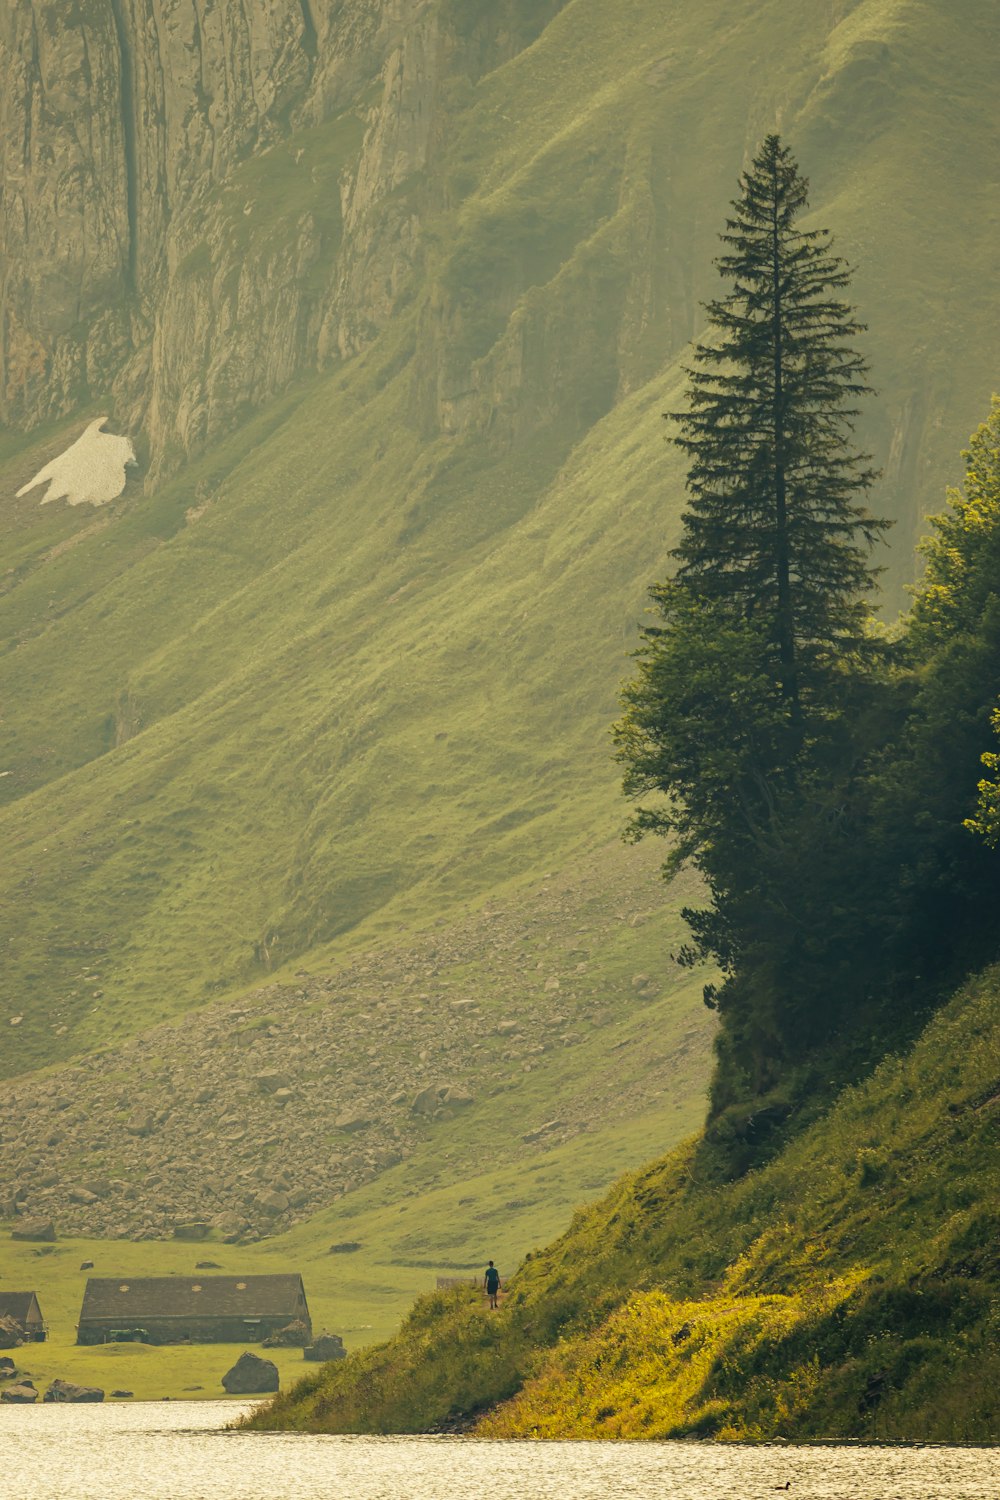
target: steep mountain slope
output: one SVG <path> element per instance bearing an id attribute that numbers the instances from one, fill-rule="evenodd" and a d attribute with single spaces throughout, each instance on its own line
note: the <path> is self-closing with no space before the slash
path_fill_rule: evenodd
<path id="1" fill-rule="evenodd" d="M 622 1180 L 605 1200 L 578 1214 L 566 1235 L 520 1267 L 498 1316 L 469 1291 L 423 1297 L 395 1340 L 309 1378 L 258 1418 L 256 1425 L 332 1431 L 410 1431 L 469 1420 L 500 1402 L 475 1429 L 484 1435 L 590 1438 L 705 1436 L 740 1438 L 824 1436 L 996 1441 L 1000 1419 L 997 1398 L 998 1193 L 997 1134 L 1000 1117 L 1000 977 L 994 969 L 969 984 L 932 1022 L 911 1052 L 888 1058 L 865 1084 L 846 1091 L 829 1111 L 767 1167 L 723 1188 L 699 1183 L 690 1147 Z"/>
<path id="2" fill-rule="evenodd" d="M 995 321 L 996 121 L 990 102 L 993 8 L 871 0 L 819 12 L 717 0 L 705 7 L 580 0 L 564 5 L 271 7 L 266 18 L 234 1 L 211 12 L 91 0 L 68 26 L 41 2 L 5 10 L 0 37 L 20 86 L 5 97 L 5 397 L 11 422 L 0 481 L 8 562 L 3 595 L 3 898 L 10 915 L 1 976 L 9 1074 L 124 1036 L 330 944 L 370 943 L 602 847 L 620 822 L 606 731 L 649 579 L 662 571 L 681 501 L 680 464 L 663 446 L 660 414 L 680 393 L 679 362 L 711 285 L 714 244 L 743 154 L 777 119 L 814 181 L 814 215 L 859 264 L 856 286 L 881 399 L 865 430 L 887 473 L 879 504 L 898 517 L 896 580 L 909 570 L 909 543 L 993 378 L 982 327 Z M 143 471 L 117 502 L 95 514 L 10 497 L 94 410 L 112 410 L 143 451 Z M 70 103 L 82 81 L 95 101 L 81 132 Z"/>

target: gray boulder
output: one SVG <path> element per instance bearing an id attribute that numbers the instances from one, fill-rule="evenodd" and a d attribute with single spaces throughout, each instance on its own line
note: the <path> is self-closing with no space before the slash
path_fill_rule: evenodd
<path id="1" fill-rule="evenodd" d="M 289 1206 L 289 1199 L 287 1194 L 278 1190 L 264 1190 L 256 1195 L 253 1199 L 253 1206 L 260 1212 L 270 1217 L 277 1217 L 286 1212 Z"/>
<path id="2" fill-rule="evenodd" d="M 5 1315 L 0 1317 L 0 1349 L 7 1349 L 16 1348 L 24 1342 L 24 1331 L 20 1324 L 13 1318 Z"/>
<path id="3" fill-rule="evenodd" d="M 428 1086 L 417 1093 L 410 1107 L 412 1113 L 420 1115 L 431 1115 L 440 1107 L 440 1093 L 438 1088 L 434 1086 Z"/>
<path id="4" fill-rule="evenodd" d="M 272 1361 L 263 1359 L 250 1351 L 245 1351 L 223 1377 L 221 1382 L 228 1394 L 235 1395 L 264 1394 L 277 1392 L 279 1385 L 279 1376 L 277 1367 Z"/>
<path id="5" fill-rule="evenodd" d="M 199 1242 L 207 1239 L 211 1231 L 211 1224 L 205 1221 L 189 1220 L 174 1225 L 173 1237 L 179 1240 L 193 1242 Z"/>
<path id="6" fill-rule="evenodd" d="M 346 1351 L 340 1336 L 323 1332 L 317 1337 L 311 1345 L 307 1345 L 303 1351 L 304 1360 L 316 1362 L 326 1362 L 346 1358 Z"/>
<path id="7" fill-rule="evenodd" d="M 311 1331 L 305 1322 L 301 1320 L 294 1321 L 265 1338 L 262 1342 L 262 1347 L 268 1348 L 279 1347 L 295 1347 L 304 1348 L 310 1341 Z"/>
<path id="8" fill-rule="evenodd" d="M 292 1081 L 285 1073 L 272 1069 L 266 1069 L 257 1074 L 255 1080 L 258 1088 L 265 1093 L 272 1094 L 283 1088 L 288 1088 Z"/>
<path id="9" fill-rule="evenodd" d="M 474 1095 L 460 1084 L 450 1084 L 442 1098 L 442 1104 L 447 1108 L 462 1108 L 472 1104 L 474 1100 Z"/>
<path id="10" fill-rule="evenodd" d="M 12 1404 L 30 1404 L 37 1401 L 38 1393 L 31 1381 L 23 1380 L 18 1384 L 6 1387 L 0 1391 L 0 1402 Z"/>
<path id="11" fill-rule="evenodd" d="M 75 1404 L 104 1402 L 105 1392 L 100 1388 L 83 1386 L 58 1378 L 51 1382 L 43 1397 L 43 1402 L 75 1403 Z"/>
<path id="12" fill-rule="evenodd" d="M 52 1219 L 36 1218 L 25 1218 L 10 1231 L 12 1240 L 46 1242 L 50 1243 L 56 1241 L 56 1231 Z"/>

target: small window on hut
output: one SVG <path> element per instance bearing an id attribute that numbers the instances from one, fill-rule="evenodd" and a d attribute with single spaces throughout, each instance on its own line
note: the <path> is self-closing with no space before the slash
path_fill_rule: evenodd
<path id="1" fill-rule="evenodd" d="M 240 1281 L 236 1283 L 236 1290 L 241 1291 L 246 1289 L 247 1283 L 244 1281 Z"/>
<path id="2" fill-rule="evenodd" d="M 127 1293 L 129 1290 L 129 1284 L 125 1283 L 120 1285 L 119 1288 L 120 1293 Z"/>
<path id="3" fill-rule="evenodd" d="M 193 1284 L 191 1288 L 192 1292 L 199 1293 L 202 1289 L 201 1284 Z"/>

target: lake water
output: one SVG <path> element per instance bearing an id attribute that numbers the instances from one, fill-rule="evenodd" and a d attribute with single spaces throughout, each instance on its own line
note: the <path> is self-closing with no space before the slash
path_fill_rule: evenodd
<path id="1" fill-rule="evenodd" d="M 222 1427 L 244 1409 L 240 1403 L 0 1406 L 0 1493 L 4 1500 L 618 1500 L 770 1500 L 788 1482 L 790 1500 L 996 1500 L 1000 1492 L 1000 1449 L 837 1447 L 744 1447 L 689 1443 L 654 1444 L 482 1442 L 470 1439 L 326 1437 L 228 1433 Z"/>

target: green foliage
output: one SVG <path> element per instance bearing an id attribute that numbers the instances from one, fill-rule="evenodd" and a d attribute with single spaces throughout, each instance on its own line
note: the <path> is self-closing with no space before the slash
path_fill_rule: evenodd
<path id="1" fill-rule="evenodd" d="M 908 632 L 917 648 L 932 649 L 955 636 L 976 631 L 988 606 L 1000 593 L 1000 398 L 994 395 L 989 416 L 972 435 L 962 456 L 966 464 L 964 489 L 948 488 L 948 510 L 930 518 L 934 532 L 919 548 L 926 561 L 926 572 L 917 590 Z"/>
<path id="2" fill-rule="evenodd" d="M 777 136 L 769 136 L 742 182 L 718 266 L 732 290 L 706 307 L 716 338 L 698 344 L 678 445 L 689 457 L 688 492 L 674 581 L 651 590 L 660 622 L 645 629 L 638 676 L 624 691 L 626 713 L 616 732 L 627 794 L 665 793 L 667 807 L 638 812 L 631 829 L 674 837 L 667 873 L 692 859 L 707 881 L 712 905 L 687 914 L 695 942 L 683 959 L 712 958 L 725 972 L 724 987 L 707 986 L 706 1001 L 723 1009 L 722 1064 L 714 1101 L 715 1132 L 728 1148 L 791 1114 L 792 1100 L 774 1092 L 789 1064 L 833 1033 L 845 1007 L 830 1004 L 826 906 L 846 861 L 827 820 L 849 793 L 860 746 L 856 726 L 869 716 L 877 686 L 870 672 L 876 658 L 867 592 L 873 578 L 866 555 L 883 528 L 859 501 L 875 475 L 848 442 L 858 398 L 866 392 L 864 363 L 850 343 L 861 328 L 840 296 L 848 271 L 830 252 L 826 233 L 797 227 L 806 205 L 806 184 Z"/>
<path id="3" fill-rule="evenodd" d="M 864 596 L 874 578 L 866 556 L 886 524 L 875 520 L 859 500 L 876 476 L 847 440 L 865 393 L 866 364 L 851 342 L 864 329 L 838 295 L 849 283 L 848 269 L 829 249 L 829 232 L 798 227 L 807 206 L 807 184 L 778 135 L 769 135 L 743 178 L 722 241 L 726 249 L 716 264 L 731 290 L 705 306 L 712 336 L 697 345 L 678 445 L 690 458 L 687 485 L 691 497 L 675 552 L 678 586 L 762 627 L 769 650 L 763 658 L 797 724 L 803 708 L 823 715 L 829 704 L 828 678 L 841 672 L 844 660 L 869 645 L 869 611 Z"/>
<path id="4" fill-rule="evenodd" d="M 631 822 L 636 837 L 650 831 L 676 837 L 670 868 L 692 858 L 711 868 L 711 854 L 738 823 L 746 840 L 763 835 L 761 803 L 767 799 L 769 782 L 781 764 L 781 752 L 789 710 L 766 666 L 767 634 L 759 623 L 735 616 L 717 601 L 703 599 L 676 585 L 661 585 L 651 590 L 665 624 L 647 627 L 639 653 L 640 673 L 622 692 L 626 713 L 616 729 L 619 759 L 625 764 L 625 791 L 632 797 L 667 791 L 673 800 L 654 810 L 640 809 Z"/>
<path id="5" fill-rule="evenodd" d="M 991 848 L 997 848 L 1000 843 L 1000 754 L 988 750 L 981 757 L 983 767 L 994 775 L 982 779 L 978 784 L 979 798 L 975 817 L 966 820 L 965 825 L 970 831 L 980 834 Z M 991 723 L 996 734 L 1000 736 L 1000 709 L 992 715 Z"/>
<path id="6" fill-rule="evenodd" d="M 719 590 L 688 602 L 693 585 L 687 574 L 653 592 L 663 623 L 646 630 L 638 677 L 625 691 L 626 714 L 617 732 L 630 795 L 665 790 L 674 799 L 633 819 L 633 831 L 667 833 L 675 842 L 666 873 L 692 858 L 706 875 L 713 905 L 687 915 L 696 942 L 681 957 L 714 956 L 726 980 L 705 995 L 723 1014 L 703 1164 L 725 1174 L 759 1161 L 816 1111 L 839 1081 L 862 1077 L 887 1048 L 911 1036 L 938 997 L 972 968 L 994 961 L 999 947 L 993 914 L 1000 899 L 999 781 L 979 776 L 1000 767 L 989 733 L 1000 691 L 1000 403 L 991 416 L 971 439 L 965 492 L 949 491 L 950 510 L 934 520 L 935 536 L 923 546 L 929 569 L 897 642 L 863 662 L 845 640 L 839 678 L 829 669 L 822 720 L 815 686 L 803 696 L 805 740 L 789 759 L 787 730 L 792 714 L 776 658 L 756 654 L 767 637 L 756 614 L 734 629 Z M 704 530 L 698 542 L 707 568 L 710 551 Z"/>
<path id="7" fill-rule="evenodd" d="M 960 639 L 988 632 L 1000 599 L 1000 397 L 994 396 L 989 417 L 975 432 L 963 457 L 966 461 L 965 490 L 948 490 L 949 511 L 931 518 L 935 533 L 921 548 L 927 559 L 927 572 L 914 604 L 912 634 L 918 647 L 929 639 Z M 975 815 L 965 820 L 965 828 L 980 835 L 993 850 L 1000 844 L 1000 755 L 987 749 L 980 758 L 989 775 L 978 782 L 979 799 Z M 991 720 L 995 732 L 1000 733 L 1000 711 L 995 711 Z"/>

